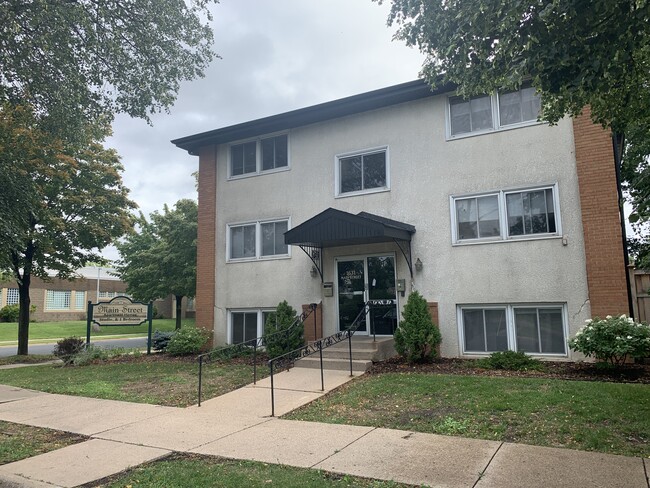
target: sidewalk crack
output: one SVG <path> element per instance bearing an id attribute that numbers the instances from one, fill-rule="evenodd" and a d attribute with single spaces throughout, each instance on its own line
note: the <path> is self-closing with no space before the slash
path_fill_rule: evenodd
<path id="1" fill-rule="evenodd" d="M 472 486 L 472 488 L 475 488 L 485 474 L 488 468 L 499 451 L 504 444 L 504 442 L 501 442 L 493 454 L 490 458 L 484 469 L 478 473 L 478 477 L 476 481 Z"/>
<path id="2" fill-rule="evenodd" d="M 377 427 L 375 427 L 370 430 L 357 438 L 353 440 L 341 448 L 337 450 L 332 454 L 317 462 L 310 466 L 310 468 L 314 468 L 317 465 L 323 463 L 335 455 L 341 452 L 350 446 L 366 436 L 375 430 L 377 430 Z"/>

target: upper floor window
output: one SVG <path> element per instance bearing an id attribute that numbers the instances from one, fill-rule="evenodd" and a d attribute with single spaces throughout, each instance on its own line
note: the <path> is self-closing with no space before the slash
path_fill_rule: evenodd
<path id="1" fill-rule="evenodd" d="M 454 137 L 503 129 L 520 124 L 526 124 L 535 123 L 539 114 L 541 106 L 540 98 L 534 88 L 525 85 L 521 89 L 514 91 L 504 91 L 489 95 L 476 96 L 468 99 L 460 97 L 449 97 L 449 136 Z"/>
<path id="2" fill-rule="evenodd" d="M 554 186 L 493 192 L 477 195 L 452 197 L 452 227 L 453 241 L 457 243 L 487 240 L 498 240 L 528 237 L 544 237 L 560 234 L 557 210 L 557 188 Z"/>
<path id="3" fill-rule="evenodd" d="M 260 259 L 289 256 L 289 248 L 284 242 L 284 234 L 289 228 L 289 219 L 281 219 L 283 220 L 261 221 L 238 224 L 232 224 L 228 226 L 227 249 L 228 260 L 247 260 Z"/>
<path id="4" fill-rule="evenodd" d="M 289 162 L 288 151 L 288 138 L 287 134 L 284 134 L 230 145 L 230 169 L 229 176 L 232 177 L 255 174 L 262 172 L 274 170 L 288 167 Z"/>
<path id="5" fill-rule="evenodd" d="M 342 196 L 377 191 L 383 191 L 389 189 L 388 166 L 388 151 L 386 147 L 380 149 L 338 156 L 336 163 L 336 196 Z"/>

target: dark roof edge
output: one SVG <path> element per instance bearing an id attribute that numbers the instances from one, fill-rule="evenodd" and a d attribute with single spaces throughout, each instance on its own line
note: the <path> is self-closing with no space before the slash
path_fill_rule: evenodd
<path id="1" fill-rule="evenodd" d="M 171 141 L 176 146 L 196 156 L 198 149 L 202 146 L 210 144 L 219 144 L 279 131 L 364 112 L 440 94 L 455 89 L 453 85 L 442 85 L 434 89 L 422 79 L 413 81 L 299 109 L 214 130 L 179 138 Z"/>

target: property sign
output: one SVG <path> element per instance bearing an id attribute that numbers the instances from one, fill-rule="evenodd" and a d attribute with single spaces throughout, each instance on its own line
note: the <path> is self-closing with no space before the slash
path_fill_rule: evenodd
<path id="1" fill-rule="evenodd" d="M 109 302 L 93 304 L 92 321 L 101 326 L 136 325 L 140 325 L 148 320 L 148 315 L 149 305 L 144 303 L 136 302 L 131 301 L 128 297 L 115 297 Z"/>
<path id="2" fill-rule="evenodd" d="M 90 346 L 91 326 L 91 322 L 101 326 L 138 326 L 146 322 L 148 326 L 147 355 L 151 352 L 152 325 L 153 307 L 152 303 L 135 302 L 125 296 L 118 296 L 107 302 L 93 303 L 88 301 L 87 316 L 87 325 L 86 344 Z"/>

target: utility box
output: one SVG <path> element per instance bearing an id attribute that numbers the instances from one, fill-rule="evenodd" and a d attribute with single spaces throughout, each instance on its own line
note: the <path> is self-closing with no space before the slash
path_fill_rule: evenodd
<path id="1" fill-rule="evenodd" d="M 333 295 L 333 283 L 331 282 L 327 282 L 323 283 L 323 296 L 326 297 L 332 297 Z"/>

